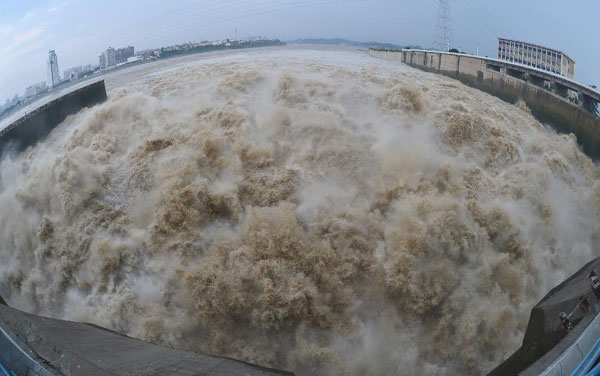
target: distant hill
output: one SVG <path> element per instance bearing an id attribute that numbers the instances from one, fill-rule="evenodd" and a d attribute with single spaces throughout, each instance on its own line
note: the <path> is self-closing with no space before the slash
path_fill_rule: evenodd
<path id="1" fill-rule="evenodd" d="M 301 44 L 324 45 L 339 45 L 343 46 L 366 47 L 364 48 L 372 47 L 388 49 L 396 49 L 409 48 L 420 49 L 420 46 L 402 46 L 394 44 L 389 43 L 373 42 L 361 42 L 353 41 L 341 38 L 310 38 L 306 39 L 300 39 L 289 41 L 287 41 L 287 44 Z"/>

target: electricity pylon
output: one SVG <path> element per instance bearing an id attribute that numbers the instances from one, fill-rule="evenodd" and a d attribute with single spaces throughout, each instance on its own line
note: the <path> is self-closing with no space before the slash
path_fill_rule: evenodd
<path id="1" fill-rule="evenodd" d="M 449 0 L 439 0 L 439 7 L 437 20 L 436 24 L 434 44 L 433 49 L 439 51 L 449 51 L 451 42 L 451 32 L 452 34 L 450 15 L 450 9 Z"/>

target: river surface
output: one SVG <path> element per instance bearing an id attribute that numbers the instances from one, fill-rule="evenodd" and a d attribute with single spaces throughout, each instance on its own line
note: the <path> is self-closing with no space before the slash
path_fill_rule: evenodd
<path id="1" fill-rule="evenodd" d="M 125 69 L 106 76 L 109 101 L 67 118 L 44 142 L 0 163 L 0 292 L 16 308 L 54 317 L 94 323 L 146 341 L 292 370 L 299 375 L 478 375 L 491 369 L 519 347 L 532 306 L 555 285 L 600 253 L 600 171 L 579 149 L 573 136 L 559 135 L 537 121 L 523 104 L 512 105 L 450 79 L 370 57 L 358 49 L 286 47 L 188 56 Z"/>

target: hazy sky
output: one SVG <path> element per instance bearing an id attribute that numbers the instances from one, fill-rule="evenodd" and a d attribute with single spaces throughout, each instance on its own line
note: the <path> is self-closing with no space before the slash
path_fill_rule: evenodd
<path id="1" fill-rule="evenodd" d="M 438 4 L 436 0 L 197 0 L 0 0 L 0 102 L 16 93 L 22 94 L 26 86 L 46 79 L 46 62 L 49 49 L 56 49 L 61 76 L 68 67 L 89 63 L 97 64 L 99 54 L 109 46 L 120 47 L 133 45 L 137 50 L 191 41 L 233 38 L 236 27 L 239 37 L 260 35 L 285 40 L 312 37 L 340 37 L 361 41 L 379 41 L 400 44 L 417 44 L 427 48 L 432 45 Z M 523 40 L 562 50 L 576 61 L 576 79 L 586 84 L 594 83 L 600 86 L 600 43 L 598 36 L 600 28 L 600 0 L 450 0 L 453 32 L 453 46 L 474 54 L 478 45 L 480 55 L 496 56 L 498 35 Z"/>

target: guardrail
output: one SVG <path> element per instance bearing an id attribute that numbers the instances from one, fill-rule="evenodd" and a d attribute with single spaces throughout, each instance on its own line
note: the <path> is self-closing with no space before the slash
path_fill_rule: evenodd
<path id="1" fill-rule="evenodd" d="M 36 376 L 54 376 L 52 373 L 44 368 L 28 354 L 22 350 L 20 346 L 11 338 L 5 330 L 0 327 L 0 364 L 4 376 L 15 376 L 19 375 Z"/>
<path id="2" fill-rule="evenodd" d="M 552 363 L 539 375 L 541 376 L 574 376 L 587 375 L 597 359 L 600 355 L 600 315 L 598 315 L 588 326 L 571 346 L 570 346 Z M 599 370 L 596 366 L 595 372 Z"/>

